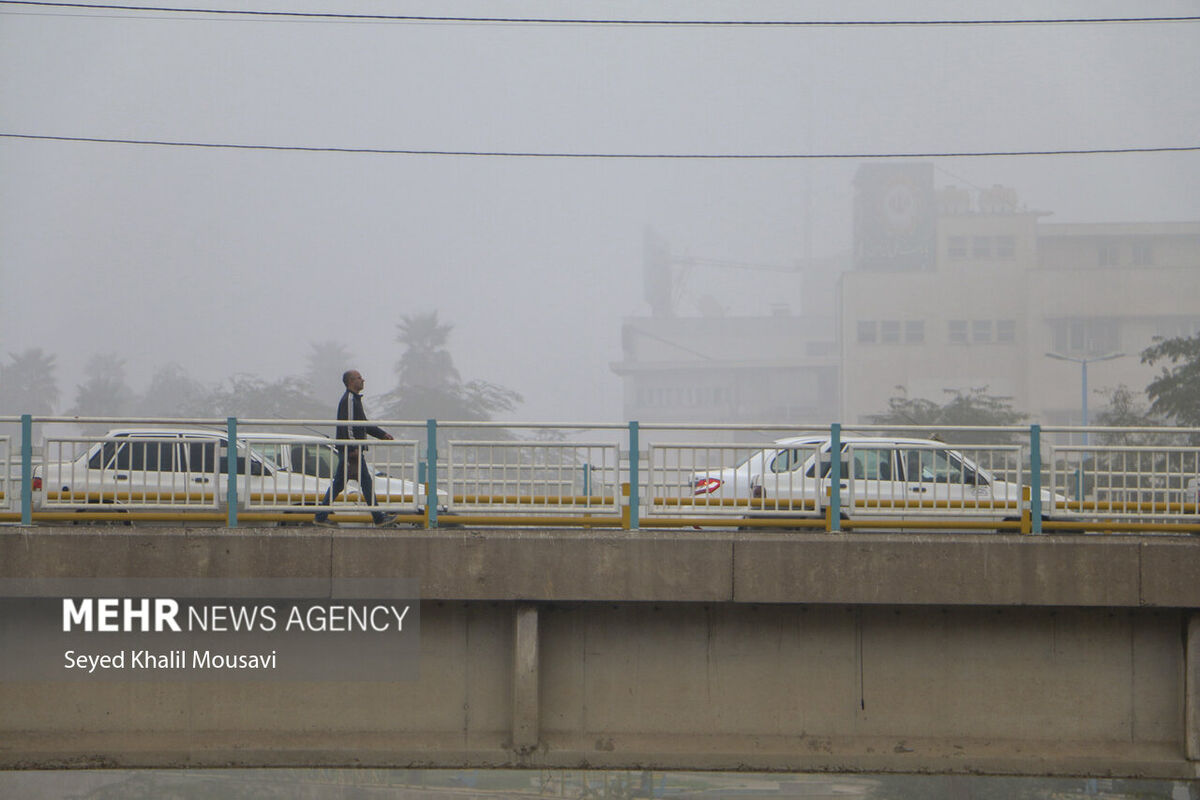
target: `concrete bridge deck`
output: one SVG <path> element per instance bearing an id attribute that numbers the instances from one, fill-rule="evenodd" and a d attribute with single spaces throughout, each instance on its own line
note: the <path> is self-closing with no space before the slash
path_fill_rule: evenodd
<path id="1" fill-rule="evenodd" d="M 952 773 L 1181 778 L 1200 777 L 1200 537 L 579 531 L 534 529 L 407 531 L 286 529 L 36 527 L 0 529 L 0 578 L 416 578 L 422 595 L 420 678 L 408 682 L 108 683 L 0 682 L 0 765 L 10 768 L 81 766 L 492 766 Z"/>

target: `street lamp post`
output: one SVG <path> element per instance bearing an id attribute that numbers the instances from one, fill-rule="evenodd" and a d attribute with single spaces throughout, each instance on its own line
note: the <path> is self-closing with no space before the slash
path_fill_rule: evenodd
<path id="1" fill-rule="evenodd" d="M 1115 352 L 1093 357 L 1075 357 L 1052 352 L 1045 352 L 1046 356 L 1054 359 L 1079 363 L 1081 367 L 1081 408 L 1083 432 L 1083 445 L 1087 446 L 1089 439 L 1087 430 L 1088 422 L 1088 364 L 1091 363 L 1116 359 L 1126 355 L 1120 352 Z"/>
<path id="2" fill-rule="evenodd" d="M 1046 356 L 1054 359 L 1079 363 L 1081 367 L 1081 410 L 1083 431 L 1082 443 L 1085 448 L 1089 445 L 1088 422 L 1088 363 L 1111 360 L 1124 356 L 1124 353 L 1115 352 L 1093 357 L 1074 357 L 1052 352 L 1045 352 Z M 1076 500 L 1083 502 L 1085 490 L 1083 472 L 1083 463 L 1086 456 L 1085 452 L 1079 452 L 1079 465 L 1076 471 Z"/>

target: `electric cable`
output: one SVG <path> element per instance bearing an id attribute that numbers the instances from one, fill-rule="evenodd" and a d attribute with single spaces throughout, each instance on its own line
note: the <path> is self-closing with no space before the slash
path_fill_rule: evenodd
<path id="1" fill-rule="evenodd" d="M 1011 150 L 880 152 L 806 153 L 717 153 L 552 151 L 388 148 L 230 143 L 48 135 L 0 132 L 0 138 L 27 140 L 184 148 L 300 152 L 377 155 L 442 156 L 509 158 L 643 160 L 845 160 L 1065 156 L 1171 153 L 1200 151 L 1200 145 L 1119 147 L 1115 148 L 1066 148 Z"/>
<path id="2" fill-rule="evenodd" d="M 1050 25 L 1171 23 L 1200 21 L 1197 15 L 1045 18 L 944 19 L 850 20 L 757 20 L 735 19 L 711 20 L 683 19 L 628 19 L 454 16 L 448 15 L 397 15 L 327 12 L 312 12 L 244 10 L 191 7 L 178 8 L 159 6 L 57 2 L 43 2 L 35 0 L 0 0 L 0 5 L 82 10 L 194 14 L 284 19 L 289 18 L 340 21 L 374 21 L 428 23 L 624 26 L 753 27 L 833 27 Z"/>

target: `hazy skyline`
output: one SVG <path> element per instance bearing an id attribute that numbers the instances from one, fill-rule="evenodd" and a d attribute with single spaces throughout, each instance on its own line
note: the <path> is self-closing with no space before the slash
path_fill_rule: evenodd
<path id="1" fill-rule="evenodd" d="M 849 250 L 855 159 L 789 160 L 569 159 L 285 152 L 22 140 L 0 138 L 0 356 L 38 346 L 58 357 L 62 408 L 69 406 L 86 362 L 96 353 L 117 352 L 139 391 L 157 367 L 174 361 L 205 383 L 248 372 L 272 378 L 302 374 L 311 342 L 340 341 L 354 354 L 374 396 L 393 388 L 400 316 L 434 310 L 455 329 L 449 346 L 461 375 L 505 385 L 526 397 L 512 419 L 617 421 L 621 416 L 621 383 L 608 364 L 619 359 L 621 317 L 649 312 L 642 294 L 642 231 L 650 225 L 675 252 L 730 261 L 785 264 Z M 518 25 L 316 21 L 0 6 L 0 133 L 283 146 L 440 150 L 619 153 L 898 153 L 1194 146 L 1200 125 L 1200 23 L 847 28 Z M 1024 205 L 1053 213 L 1052 222 L 1200 220 L 1200 152 L 1160 154 L 934 159 L 937 185 L 1013 186 Z M 489 3 L 345 3 L 340 13 L 683 19 L 959 19 L 1198 14 L 1196 2 L 908 3 Z M 730 306 L 765 313 L 773 301 L 745 279 Z M 326 13 L 330 6 L 296 0 L 271 9 Z"/>

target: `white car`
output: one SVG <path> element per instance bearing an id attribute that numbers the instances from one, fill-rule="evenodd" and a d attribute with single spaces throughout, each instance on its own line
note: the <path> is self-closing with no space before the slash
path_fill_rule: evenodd
<path id="1" fill-rule="evenodd" d="M 101 440 L 87 439 L 47 440 L 45 449 L 49 462 L 34 471 L 35 506 L 41 508 L 74 508 L 84 504 L 109 503 L 127 507 L 167 509 L 215 507 L 225 502 L 229 490 L 227 434 L 216 430 L 173 428 L 141 428 L 110 430 Z M 280 510 L 317 504 L 328 489 L 337 462 L 334 444 L 326 437 L 285 433 L 246 432 L 238 434 L 235 468 L 239 504 L 244 508 Z M 385 470 L 372 469 L 377 504 L 424 506 L 424 487 L 412 480 L 390 477 Z M 356 481 L 350 481 L 340 500 L 361 503 L 361 489 Z M 81 444 L 87 447 L 79 457 L 67 458 Z M 402 461 L 402 449 L 387 450 Z"/>
<path id="2" fill-rule="evenodd" d="M 920 519 L 952 515 L 1014 520 L 1020 517 L 1023 486 L 996 476 L 995 471 L 1016 471 L 1020 456 L 1018 448 L 986 445 L 956 449 L 938 441 L 923 439 L 848 436 L 841 439 L 839 494 L 842 514 L 850 517 L 880 515 Z M 776 514 L 822 514 L 831 502 L 830 436 L 818 434 L 778 440 L 773 446 L 754 453 L 734 467 L 696 472 L 692 476 L 693 506 L 698 510 Z M 1041 495 L 1043 516 L 1048 515 L 1063 498 L 1043 489 Z M 980 466 L 985 458 L 989 467 Z"/>

